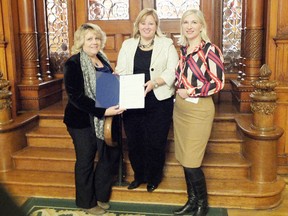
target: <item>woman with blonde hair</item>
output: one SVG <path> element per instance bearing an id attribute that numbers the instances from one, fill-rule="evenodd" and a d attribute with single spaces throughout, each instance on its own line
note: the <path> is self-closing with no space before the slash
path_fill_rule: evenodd
<path id="1" fill-rule="evenodd" d="M 178 55 L 171 39 L 164 36 L 159 29 L 160 21 L 155 10 L 150 8 L 145 8 L 138 15 L 134 24 L 133 37 L 124 41 L 120 50 L 115 71 L 121 75 L 130 74 L 145 74 L 145 109 L 128 109 L 123 115 L 123 119 L 124 127 L 127 138 L 129 157 L 134 173 L 134 179 L 128 187 L 128 189 L 134 189 L 138 187 L 143 183 L 147 183 L 147 191 L 152 192 L 157 188 L 162 179 L 165 160 L 167 138 L 172 118 L 175 74 L 175 70 L 178 60 Z"/>
<path id="2" fill-rule="evenodd" d="M 78 28 L 74 35 L 74 44 L 72 48 L 72 55 L 66 62 L 64 66 L 64 80 L 66 92 L 68 96 L 68 102 L 65 109 L 64 122 L 73 141 L 76 156 L 75 171 L 76 205 L 84 210 L 88 213 L 95 215 L 103 214 L 110 207 L 108 202 L 110 197 L 111 189 L 113 181 L 113 168 L 118 161 L 120 153 L 117 148 L 111 148 L 104 143 L 104 127 L 105 116 L 112 116 L 120 114 L 124 111 L 116 105 L 108 108 L 95 108 L 96 92 L 96 73 L 100 71 L 107 73 L 112 73 L 112 69 L 108 60 L 103 51 L 106 40 L 106 36 L 99 26 L 91 23 L 85 23 Z M 95 156 L 98 151 L 98 159 L 95 169 L 94 166 Z"/>
<path id="3" fill-rule="evenodd" d="M 180 58 L 176 73 L 176 99 L 174 104 L 173 121 L 175 148 L 175 156 L 182 166 L 183 166 L 187 188 L 188 200 L 184 206 L 174 211 L 175 216 L 190 213 L 194 216 L 205 216 L 208 211 L 208 204 L 206 182 L 201 166 L 205 151 L 211 131 L 214 118 L 215 109 L 213 101 L 211 96 L 221 90 L 224 86 L 224 74 L 223 57 L 219 48 L 215 45 L 211 43 L 207 35 L 206 24 L 203 14 L 200 10 L 187 10 L 183 15 L 180 22 L 180 29 L 181 35 L 179 39 L 180 49 Z"/>

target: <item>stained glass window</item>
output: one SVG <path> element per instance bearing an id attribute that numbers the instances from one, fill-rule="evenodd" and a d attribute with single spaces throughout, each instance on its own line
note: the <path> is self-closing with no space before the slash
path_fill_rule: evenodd
<path id="1" fill-rule="evenodd" d="M 182 14 L 188 9 L 199 9 L 200 1 L 201 0 L 156 0 L 156 9 L 158 13 L 160 19 L 174 19 L 181 18 Z"/>
<path id="2" fill-rule="evenodd" d="M 47 3 L 47 24 L 49 39 L 50 62 L 51 71 L 55 73 L 61 73 L 62 71 L 63 62 L 66 60 L 69 54 L 69 48 L 68 50 L 69 45 L 68 28 L 68 19 L 67 0 L 47 0 L 46 5 Z"/>
<path id="3" fill-rule="evenodd" d="M 242 0 L 224 0 L 223 3 L 223 53 L 225 60 L 225 64 L 226 72 L 236 72 L 235 70 L 237 66 L 241 51 L 241 39 L 242 17 Z"/>
<path id="4" fill-rule="evenodd" d="M 49 41 L 50 60 L 51 71 L 62 72 L 61 63 L 69 56 L 68 19 L 67 0 L 46 0 L 47 8 L 47 17 Z M 237 64 L 240 57 L 241 49 L 242 8 L 242 0 L 223 0 L 223 27 L 222 31 L 223 35 L 223 39 L 222 43 L 226 72 L 237 72 Z M 129 20 L 129 0 L 88 0 L 88 16 L 89 20 Z M 163 19 L 179 19 L 186 10 L 191 8 L 200 9 L 200 0 L 155 0 L 156 9 L 160 18 Z"/>
<path id="5" fill-rule="evenodd" d="M 129 0 L 88 0 L 88 19 L 91 20 L 128 20 L 129 18 Z"/>

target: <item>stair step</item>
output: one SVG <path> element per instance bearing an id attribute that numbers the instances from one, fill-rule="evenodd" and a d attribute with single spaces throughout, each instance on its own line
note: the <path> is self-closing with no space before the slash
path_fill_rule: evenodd
<path id="1" fill-rule="evenodd" d="M 40 197 L 63 198 L 75 198 L 75 186 L 74 175 L 73 173 L 57 172 L 44 171 L 40 172 L 41 171 L 35 171 L 19 170 L 15 169 L 4 173 L 0 173 L 0 179 L 7 188 L 10 193 L 15 196 L 32 197 Z"/>
<path id="2" fill-rule="evenodd" d="M 241 152 L 241 148 L 243 141 L 242 137 L 240 135 L 237 131 L 221 131 L 213 130 L 211 134 L 206 150 L 207 153 L 239 153 Z"/>
<path id="3" fill-rule="evenodd" d="M 56 128 L 54 127 L 66 128 L 66 126 L 63 122 L 63 116 L 61 116 L 57 118 L 56 117 L 52 118 L 40 118 L 39 121 L 39 126 L 42 127 L 49 127 Z"/>
<path id="4" fill-rule="evenodd" d="M 279 192 L 282 191 L 285 186 L 283 179 L 279 179 L 271 184 L 256 183 L 249 180 L 228 180 L 210 179 L 206 178 L 207 185 L 209 206 L 213 207 L 244 208 L 242 207 L 257 209 L 267 208 L 266 204 L 272 208 L 280 204 L 274 201 L 279 199 Z M 111 200 L 127 200 L 124 202 L 138 202 L 168 204 L 183 205 L 187 200 L 186 186 L 184 178 L 164 178 L 158 188 L 152 193 L 147 193 L 146 189 L 146 185 L 142 185 L 138 188 L 133 190 L 133 193 L 127 193 L 127 189 L 122 187 L 114 187 Z M 126 180 L 131 181 L 134 179 L 132 178 Z"/>
<path id="5" fill-rule="evenodd" d="M 267 184 L 263 183 L 257 183 L 247 180 L 226 180 L 208 179 L 207 177 L 207 184 L 209 205 L 212 207 L 219 207 L 240 208 L 244 206 L 249 208 L 267 208 L 267 206 L 274 207 L 275 205 L 275 201 L 279 200 L 279 195 L 285 186 L 285 183 L 283 179 L 279 179 L 272 183 Z M 74 177 L 73 173 L 41 171 L 43 172 L 18 170 L 13 170 L 5 173 L 0 173 L 1 182 L 4 183 L 10 193 L 15 196 L 20 196 L 34 197 L 39 196 L 43 197 L 64 198 L 75 199 Z M 181 178 L 164 178 L 158 188 L 152 193 L 148 193 L 144 184 L 134 190 L 129 190 L 124 186 L 113 186 L 112 191 L 111 201 L 115 201 L 141 203 L 152 203 L 182 205 L 186 202 L 187 198 L 186 189 L 184 178 L 180 177 Z M 126 180 L 131 181 L 132 177 Z"/>
<path id="6" fill-rule="evenodd" d="M 28 146 L 40 147 L 63 148 L 67 148 L 74 149 L 73 144 L 69 134 L 67 131 L 66 127 L 44 127 L 40 126 L 26 134 Z M 241 153 L 241 146 L 243 141 L 241 137 L 238 132 L 232 131 L 212 131 L 207 147 L 206 152 L 209 153 Z M 174 144 L 173 131 L 172 126 L 168 135 L 167 148 L 167 152 L 174 152 L 175 149 Z M 126 137 L 124 132 L 123 134 L 123 145 L 126 149 Z"/>
<path id="7" fill-rule="evenodd" d="M 74 148 L 73 145 L 71 138 L 66 128 L 62 127 L 53 127 L 55 128 L 47 127 L 38 127 L 33 130 L 29 132 L 26 134 L 28 147 L 29 146 L 40 147 L 63 148 L 67 148 L 71 149 Z"/>
<path id="8" fill-rule="evenodd" d="M 6 185 L 14 196 L 36 197 L 35 196 L 58 198 L 75 198 L 74 177 L 75 154 L 72 141 L 63 122 L 65 100 L 39 111 L 39 126 L 26 134 L 28 146 L 20 151 L 13 154 L 12 158 L 15 165 L 15 169 L 5 172 L 0 172 L 0 182 Z M 242 136 L 238 133 L 238 129 L 235 120 L 236 113 L 224 113 L 221 106 L 216 106 L 216 113 L 211 134 L 202 166 L 207 180 L 208 193 L 210 206 L 236 208 L 254 208 L 252 209 L 271 208 L 277 206 L 281 200 L 281 192 L 285 186 L 285 182 L 281 178 L 274 182 L 264 183 L 254 183 L 249 180 L 251 163 L 243 157 L 241 152 L 241 148 L 243 141 Z M 183 169 L 175 158 L 174 151 L 173 126 L 171 126 L 170 132 L 168 137 L 167 154 L 164 172 L 164 178 L 157 190 L 152 193 L 147 193 L 146 189 L 146 185 L 142 185 L 138 188 L 134 190 L 127 190 L 126 186 L 113 186 L 111 201 L 148 203 L 173 204 L 183 205 L 186 201 L 187 197 Z M 126 181 L 133 181 L 133 172 L 127 154 L 127 147 L 125 141 L 125 133 L 123 133 L 123 139 L 124 165 L 126 169 Z"/>
<path id="9" fill-rule="evenodd" d="M 63 99 L 63 101 L 56 103 L 51 106 L 41 110 L 39 113 L 39 118 L 40 116 L 39 122 L 39 126 L 44 127 L 66 127 L 64 123 L 63 122 L 64 114 L 64 110 L 67 103 L 67 101 L 64 101 Z"/>
<path id="10" fill-rule="evenodd" d="M 14 163 L 16 169 L 27 170 L 51 171 L 68 172 L 74 172 L 75 154 L 73 149 L 34 147 L 29 146 L 20 151 L 16 152 L 13 156 Z M 244 179 L 248 177 L 250 165 L 240 154 L 220 154 L 210 153 L 205 155 L 203 162 L 203 169 L 207 178 L 226 179 Z M 175 158 L 174 153 L 167 152 L 166 157 L 166 164 L 164 170 L 164 176 L 168 177 L 183 177 L 183 168 Z M 126 176 L 133 176 L 133 171 L 129 160 L 127 151 L 124 151 L 124 163 L 126 167 Z"/>
<path id="11" fill-rule="evenodd" d="M 232 131 L 237 131 L 237 125 L 235 121 L 235 116 L 228 115 L 226 116 L 217 116 L 217 113 L 214 119 L 212 127 L 212 131 L 225 131 L 223 132 Z"/>
<path id="12" fill-rule="evenodd" d="M 39 147 L 31 147 L 29 146 L 15 153 L 12 157 L 14 161 L 14 165 L 16 169 L 23 170 L 47 171 L 70 172 L 74 172 L 75 160 L 75 153 L 74 149 L 55 148 Z"/>

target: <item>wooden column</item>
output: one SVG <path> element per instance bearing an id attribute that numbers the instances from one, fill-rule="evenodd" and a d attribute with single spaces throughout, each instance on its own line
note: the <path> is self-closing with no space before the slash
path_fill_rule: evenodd
<path id="1" fill-rule="evenodd" d="M 21 55 L 22 69 L 22 77 L 21 84 L 18 85 L 21 105 L 21 110 L 39 110 L 48 106 L 62 99 L 62 78 L 58 79 L 51 79 L 49 68 L 49 62 L 48 47 L 45 16 L 46 18 L 45 8 L 45 0 L 37 0 L 37 8 L 36 5 L 36 0 L 18 0 L 19 12 L 19 22 L 22 57 Z M 39 56 L 41 60 L 41 69 L 44 74 L 40 74 Z M 39 29 L 40 34 L 37 33 Z"/>
<path id="2" fill-rule="evenodd" d="M 21 84 L 35 84 L 41 82 L 41 75 L 39 69 L 38 49 L 37 34 L 36 26 L 35 19 L 36 21 L 35 10 L 35 0 L 18 0 L 18 7 L 20 35 L 21 50 L 22 56 L 21 55 L 22 63 L 22 75 Z"/>
<path id="3" fill-rule="evenodd" d="M 251 100 L 249 96 L 253 90 L 251 83 L 259 78 L 259 70 L 262 64 L 263 59 L 264 39 L 264 12 L 265 0 L 243 0 L 242 21 L 242 27 L 241 56 L 243 60 L 242 75 L 241 73 L 242 79 L 240 80 L 231 80 L 232 88 L 233 100 L 235 104 L 240 112 L 250 112 L 250 104 Z"/>
<path id="4" fill-rule="evenodd" d="M 244 63 L 245 65 L 244 71 L 245 75 L 243 81 L 242 79 L 241 84 L 250 85 L 252 81 L 258 80 L 259 74 L 259 70 L 262 64 L 263 56 L 264 34 L 264 25 L 263 27 L 264 19 L 264 0 L 246 0 L 243 9 L 243 14 L 245 18 L 245 23 L 243 20 L 242 41 L 243 47 L 242 54 L 245 59 Z"/>
<path id="5" fill-rule="evenodd" d="M 48 36 L 47 32 L 46 11 L 46 7 L 45 0 L 37 0 L 36 2 L 36 6 L 37 26 L 38 33 L 39 49 L 40 69 L 43 81 L 51 80 L 52 79 L 52 75 L 50 71 L 49 56 Z"/>

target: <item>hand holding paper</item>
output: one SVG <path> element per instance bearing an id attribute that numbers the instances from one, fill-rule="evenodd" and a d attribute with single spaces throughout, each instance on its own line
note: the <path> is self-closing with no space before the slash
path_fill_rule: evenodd
<path id="1" fill-rule="evenodd" d="M 129 109 L 144 108 L 145 104 L 144 89 L 144 85 L 145 79 L 144 74 L 140 74 L 126 75 L 119 76 L 114 74 L 100 72 L 96 72 L 96 107 L 108 108 L 109 107 L 114 106 L 119 104 L 119 109 Z"/>

